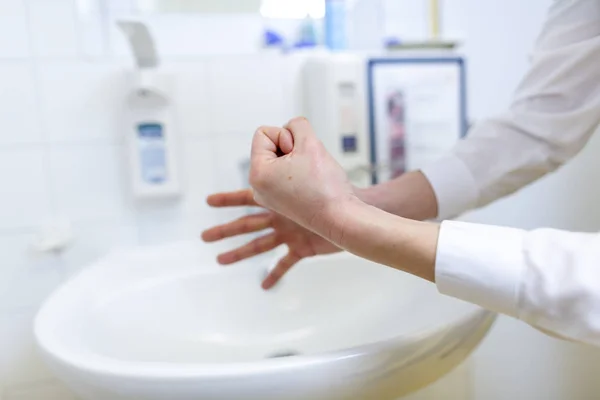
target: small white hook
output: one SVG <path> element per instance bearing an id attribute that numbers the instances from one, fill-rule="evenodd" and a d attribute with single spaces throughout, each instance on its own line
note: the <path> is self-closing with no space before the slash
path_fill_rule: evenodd
<path id="1" fill-rule="evenodd" d="M 32 250 L 38 253 L 60 253 L 67 249 L 72 244 L 74 237 L 73 230 L 70 222 L 67 220 L 58 219 L 43 224 L 32 246 Z"/>

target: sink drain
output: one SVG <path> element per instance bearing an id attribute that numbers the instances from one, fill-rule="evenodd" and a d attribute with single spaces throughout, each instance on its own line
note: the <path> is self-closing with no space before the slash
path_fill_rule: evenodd
<path id="1" fill-rule="evenodd" d="M 299 353 L 295 351 L 285 350 L 287 351 L 281 351 L 273 353 L 267 356 L 266 358 L 279 358 L 290 357 L 299 355 Z"/>

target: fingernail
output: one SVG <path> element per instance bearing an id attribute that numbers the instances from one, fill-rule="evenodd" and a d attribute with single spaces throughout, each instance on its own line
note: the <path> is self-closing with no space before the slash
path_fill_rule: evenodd
<path id="1" fill-rule="evenodd" d="M 261 285 L 264 290 L 268 290 L 274 286 L 275 282 L 272 276 L 267 274 L 267 275 L 263 280 L 262 285 Z"/>

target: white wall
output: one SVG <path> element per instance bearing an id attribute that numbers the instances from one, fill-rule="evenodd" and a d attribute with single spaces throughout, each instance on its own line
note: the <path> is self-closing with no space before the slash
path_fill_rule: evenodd
<path id="1" fill-rule="evenodd" d="M 230 211 L 211 212 L 203 203 L 206 193 L 237 188 L 242 184 L 237 163 L 247 156 L 250 137 L 255 127 L 261 124 L 280 124 L 296 113 L 294 98 L 289 96 L 298 70 L 298 59 L 267 56 L 182 57 L 181 43 L 164 64 L 176 77 L 173 98 L 180 124 L 186 195 L 181 202 L 139 206 L 129 198 L 121 160 L 124 133 L 120 122 L 129 59 L 110 55 L 122 53 L 123 45 L 112 35 L 112 42 L 105 42 L 99 17 L 92 9 L 83 24 L 76 19 L 75 0 L 0 0 L 0 237 L 0 400 L 64 400 L 72 398 L 40 363 L 32 344 L 31 319 L 42 299 L 65 278 L 113 246 L 157 242 L 195 236 L 205 227 L 231 218 L 239 213 Z M 594 379 L 600 363 L 600 355 L 592 349 L 561 343 L 504 317 L 476 354 L 474 362 L 475 400 L 595 398 L 600 386 Z M 479 119 L 505 108 L 511 91 L 526 68 L 526 57 L 548 1 L 490 0 L 449 0 L 444 2 L 446 10 L 445 30 L 453 37 L 464 38 L 469 65 L 470 114 Z M 600 167 L 594 155 L 599 146 L 597 142 L 570 167 L 521 194 L 472 216 L 477 220 L 531 227 L 544 224 L 568 228 L 599 229 L 600 213 L 590 214 L 600 198 L 600 192 L 583 190 L 581 172 L 593 182 Z M 61 256 L 35 256 L 29 249 L 42 221 L 58 217 L 73 222 L 77 239 L 73 247 Z M 539 198 L 548 199 L 543 208 L 539 206 Z"/>

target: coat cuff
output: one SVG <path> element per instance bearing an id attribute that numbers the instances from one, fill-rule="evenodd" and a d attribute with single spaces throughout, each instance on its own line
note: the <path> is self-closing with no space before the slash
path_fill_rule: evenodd
<path id="1" fill-rule="evenodd" d="M 438 242 L 435 271 L 436 283 L 439 292 L 480 306 L 490 310 L 515 317 L 519 315 L 519 299 L 523 276 L 526 266 L 523 251 L 525 231 L 518 229 L 475 224 L 455 221 L 444 221 L 441 226 Z"/>

